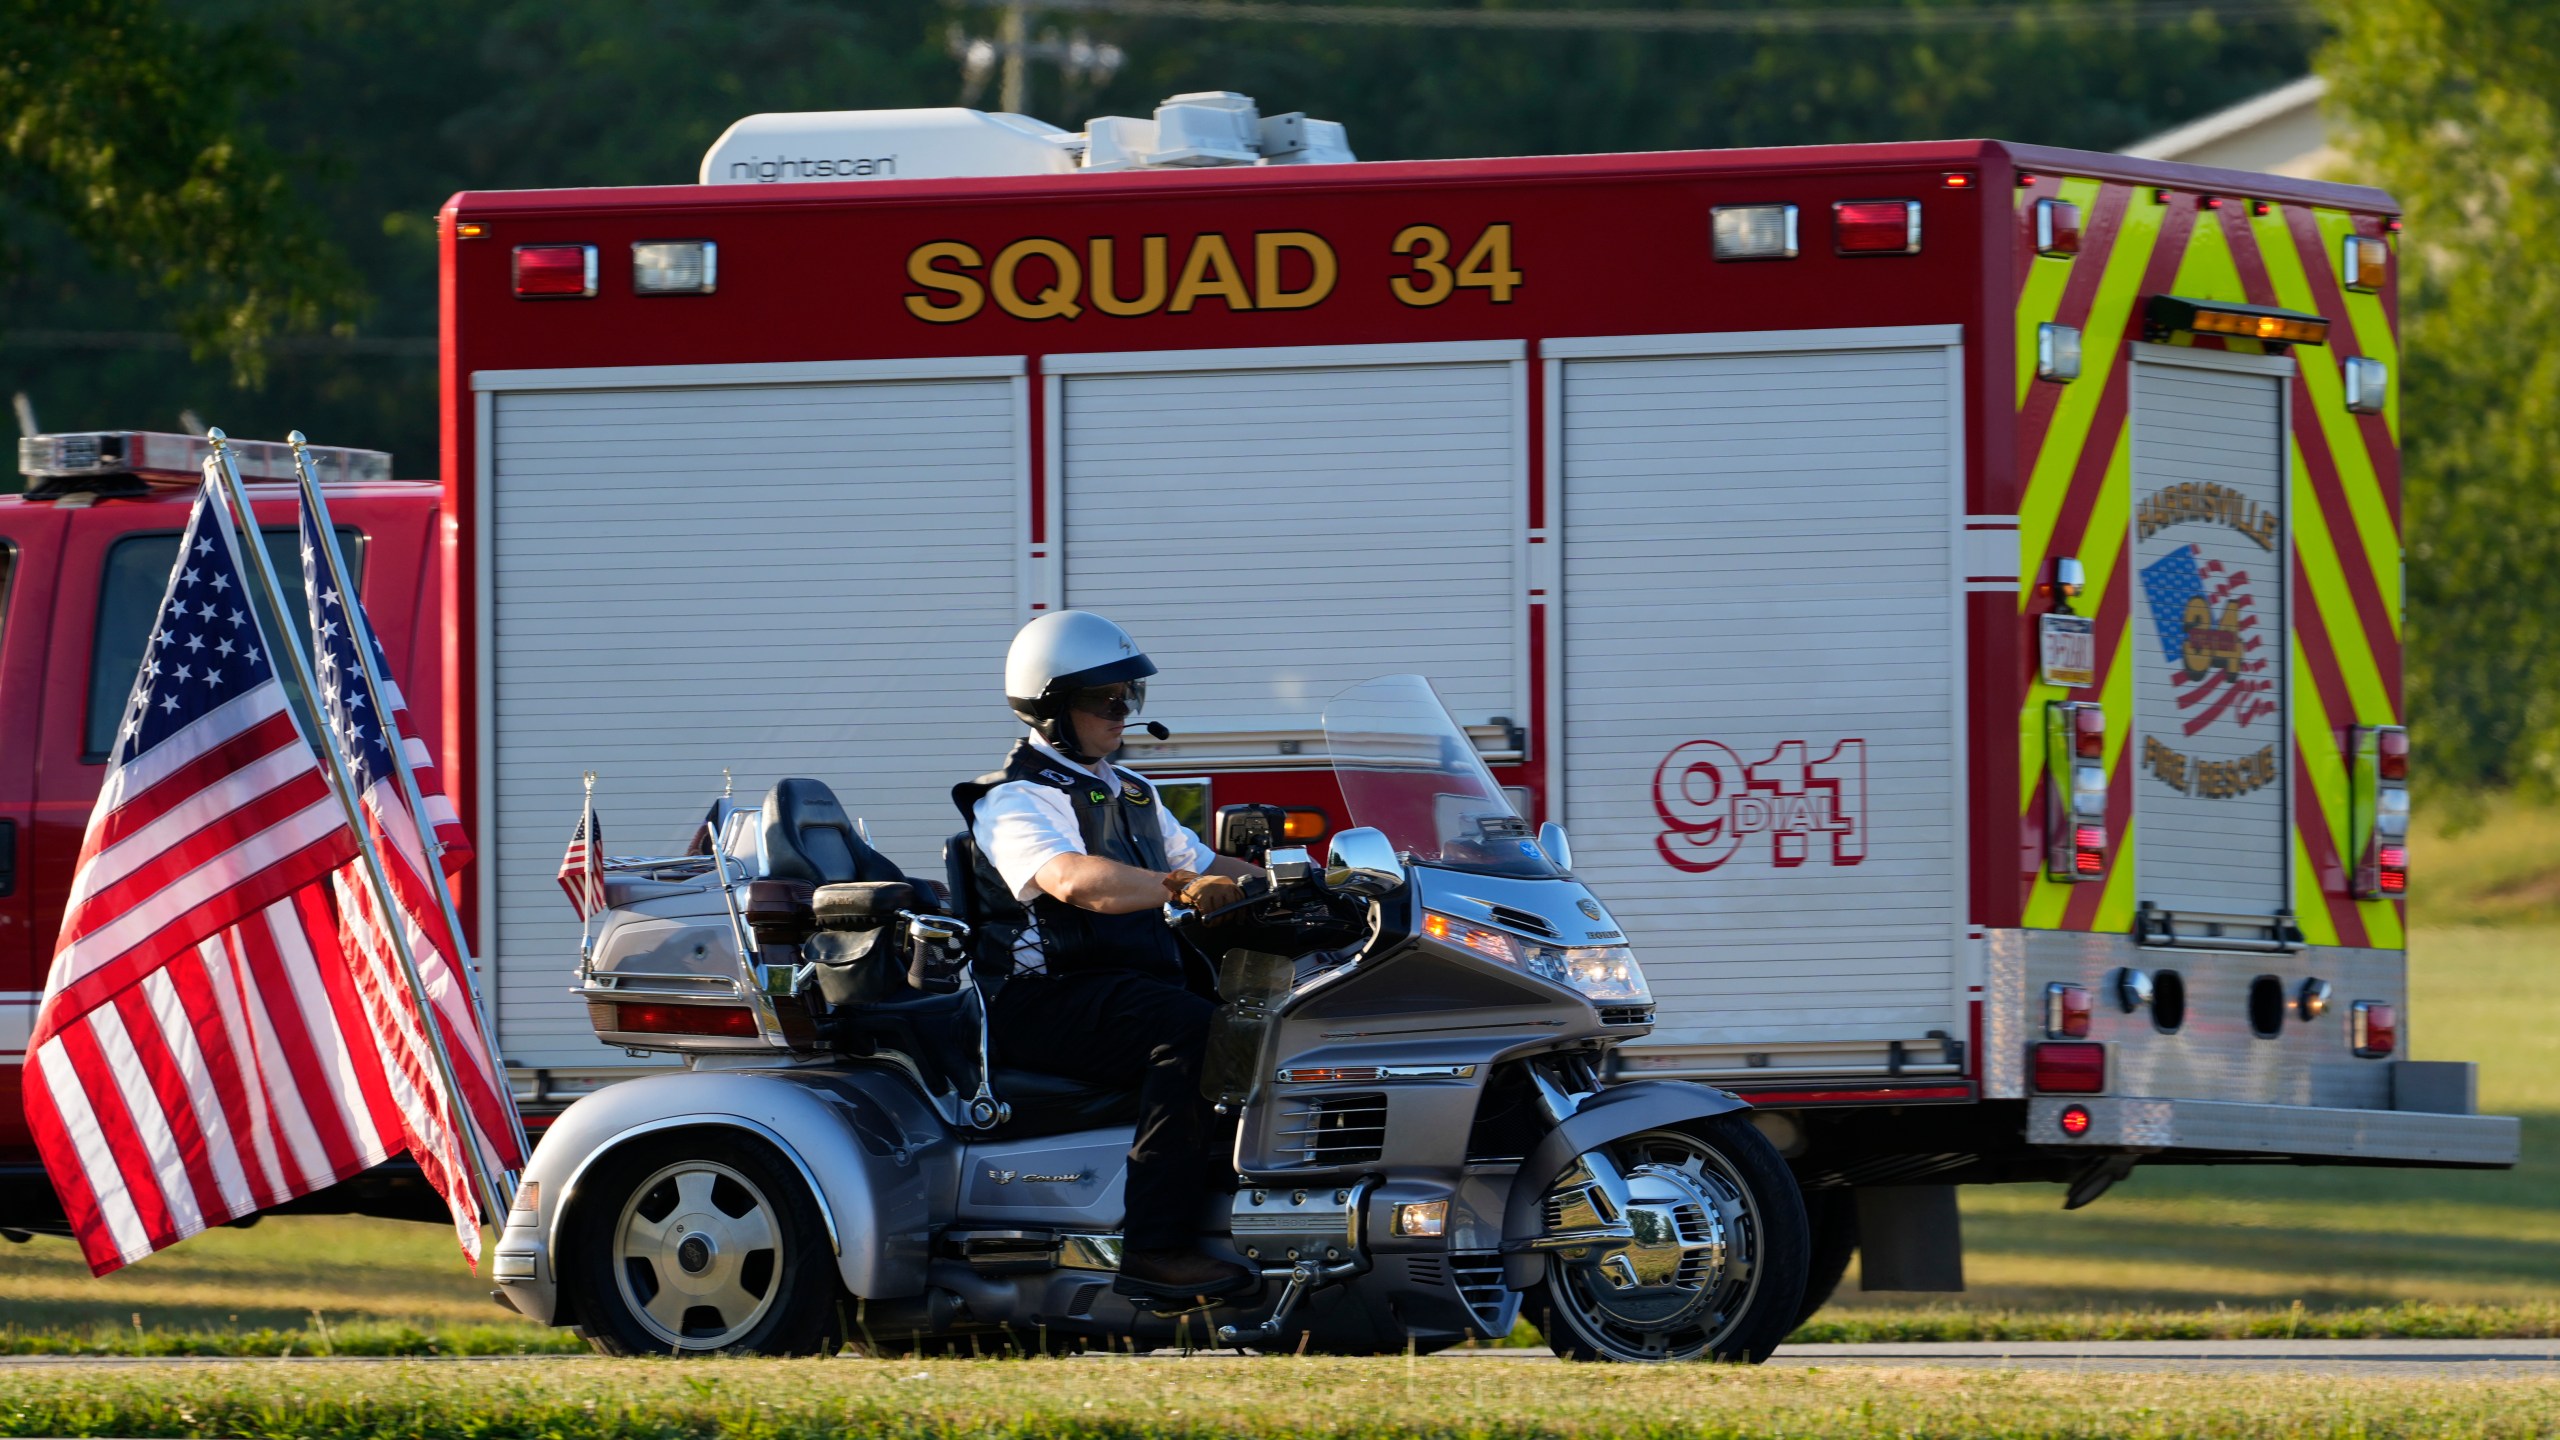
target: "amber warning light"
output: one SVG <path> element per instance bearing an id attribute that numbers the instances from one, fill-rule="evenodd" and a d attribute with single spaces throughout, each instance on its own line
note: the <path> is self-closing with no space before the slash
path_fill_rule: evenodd
<path id="1" fill-rule="evenodd" d="M 2244 304 L 2161 295 L 2152 297 L 2146 312 L 2146 338 L 2156 342 L 2184 334 L 2250 339 L 2279 344 L 2324 344 L 2330 321 L 2318 315 Z"/>

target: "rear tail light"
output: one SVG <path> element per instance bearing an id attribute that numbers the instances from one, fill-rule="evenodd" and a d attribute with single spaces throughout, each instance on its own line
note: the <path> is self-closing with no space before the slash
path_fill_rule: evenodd
<path id="1" fill-rule="evenodd" d="M 2348 236 L 2343 239 L 2340 270 L 2343 288 L 2351 291 L 2372 292 L 2380 289 L 2388 274 L 2389 252 L 2386 242 L 2378 238 L 2362 236 Z"/>
<path id="2" fill-rule="evenodd" d="M 2079 208 L 2072 202 L 2056 199 L 2040 199 L 2034 205 L 2035 249 L 2040 256 L 2065 257 L 2077 254 L 2080 248 L 2081 222 Z"/>
<path id="3" fill-rule="evenodd" d="M 2389 1003 L 2359 1000 L 2351 1006 L 2350 1039 L 2354 1054 L 2360 1058 L 2385 1058 L 2395 1051 L 2397 1043 L 2397 1008 Z"/>
<path id="4" fill-rule="evenodd" d="M 717 1036 L 756 1038 L 761 1034 L 753 1011 L 743 1006 L 729 1006 L 619 1003 L 612 1006 L 612 1029 L 622 1033 Z"/>
<path id="5" fill-rule="evenodd" d="M 2064 883 L 2099 881 L 2107 874 L 2109 838 L 2106 822 L 2108 783 L 2104 762 L 2106 735 L 2104 710 L 2098 704 L 2087 702 L 2052 702 L 2047 711 L 2047 766 L 2048 770 L 2047 871 L 2049 878 Z"/>
<path id="6" fill-rule="evenodd" d="M 2050 1041 L 2034 1045 L 2032 1065 L 2034 1088 L 2043 1093 L 2096 1094 L 2105 1090 L 2106 1053 L 2104 1045 L 2090 1042 Z"/>
<path id="7" fill-rule="evenodd" d="M 1835 246 L 1841 254 L 1915 254 L 1921 249 L 1921 216 L 1919 202 L 1909 200 L 1840 201 L 1834 205 Z"/>
<path id="8" fill-rule="evenodd" d="M 2379 847 L 2376 879 L 2380 890 L 2384 895 L 2395 897 L 2406 894 L 2406 877 L 2407 855 L 2405 847 L 2387 846 Z"/>
<path id="9" fill-rule="evenodd" d="M 519 298 L 592 298 L 597 292 L 597 250 L 593 245 L 531 245 L 515 247 L 514 256 L 514 294 Z"/>
<path id="10" fill-rule="evenodd" d="M 1798 208 L 1790 204 L 1757 205 L 1712 207 L 1711 214 L 1714 259 L 1721 261 L 1791 259 L 1798 255 Z"/>
<path id="11" fill-rule="evenodd" d="M 2362 899 L 2399 899 L 2407 895 L 2410 815 L 2408 734 L 2403 726 L 2355 727 L 2349 735 L 2351 795 L 2350 820 L 2357 864 L 2350 885 L 2354 897 Z"/>
<path id="12" fill-rule="evenodd" d="M 640 295 L 707 295 L 715 292 L 717 280 L 717 243 L 709 241 L 652 241 L 633 244 L 633 291 Z"/>
<path id="13" fill-rule="evenodd" d="M 2090 1035 L 2094 1008 L 2092 991 L 2080 985 L 2056 982 L 2047 986 L 2045 1026 L 2049 1036 L 2057 1038 L 2082 1039 Z"/>
<path id="14" fill-rule="evenodd" d="M 2078 1138 L 2087 1134 L 2092 1127 L 2093 1117 L 2087 1107 L 2073 1103 L 2063 1108 L 2058 1117 L 2058 1125 L 2067 1137 Z"/>

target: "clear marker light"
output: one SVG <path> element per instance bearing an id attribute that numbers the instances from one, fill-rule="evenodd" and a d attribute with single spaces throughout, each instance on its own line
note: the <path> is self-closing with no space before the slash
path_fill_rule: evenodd
<path id="1" fill-rule="evenodd" d="M 1713 257 L 1719 261 L 1794 259 L 1798 254 L 1798 207 L 1786 204 L 1761 204 L 1712 207 Z"/>
<path id="2" fill-rule="evenodd" d="M 707 295 L 715 292 L 717 281 L 717 243 L 706 240 L 636 242 L 632 247 L 634 292 L 640 295 Z"/>

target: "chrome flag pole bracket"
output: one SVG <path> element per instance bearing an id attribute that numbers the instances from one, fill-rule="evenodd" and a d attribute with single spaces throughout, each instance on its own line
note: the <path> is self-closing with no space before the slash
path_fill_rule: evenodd
<path id="1" fill-rule="evenodd" d="M 386 694 L 389 688 L 379 665 L 370 623 L 341 550 L 303 433 L 296 429 L 288 434 L 304 504 L 314 517 L 330 584 L 343 596 L 350 627 L 361 632 L 351 637 L 368 693 L 375 699 L 376 721 L 382 728 L 402 797 L 417 828 L 429 866 L 429 888 L 434 891 L 454 947 L 456 968 L 477 1015 L 496 1081 L 510 1091 L 493 1016 L 480 986 L 478 968 L 445 881 L 441 860 L 445 848 L 429 819 Z M 506 1108 L 517 1155 L 530 1158 L 531 1145 L 510 1097 Z M 507 1172 L 510 1200 L 514 1186 L 512 1172 Z"/>
<path id="2" fill-rule="evenodd" d="M 367 824 L 344 757 L 323 723 L 312 731 L 316 746 L 327 762 L 327 773 L 357 842 L 367 881 L 386 921 L 383 928 L 399 961 L 413 1006 L 425 1032 L 455 1130 L 455 1146 L 484 1213 L 483 1223 L 502 1227 L 512 1195 L 500 1196 L 496 1182 L 483 1168 L 458 1079 L 405 934 L 393 919 L 399 912 Z M 319 691 L 310 661 L 292 635 L 291 611 L 266 550 L 261 529 L 222 430 L 215 428 L 206 434 L 212 453 L 205 462 L 241 527 L 242 543 L 237 548 L 287 632 L 279 645 L 316 720 Z"/>

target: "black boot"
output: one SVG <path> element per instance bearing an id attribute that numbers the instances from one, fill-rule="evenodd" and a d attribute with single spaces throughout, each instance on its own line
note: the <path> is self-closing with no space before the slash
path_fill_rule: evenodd
<path id="1" fill-rule="evenodd" d="M 1217 1259 L 1189 1247 L 1126 1251 L 1123 1256 L 1114 1288 L 1117 1294 L 1151 1299 L 1206 1300 L 1252 1289 L 1260 1283 L 1259 1275 L 1241 1266 Z"/>

